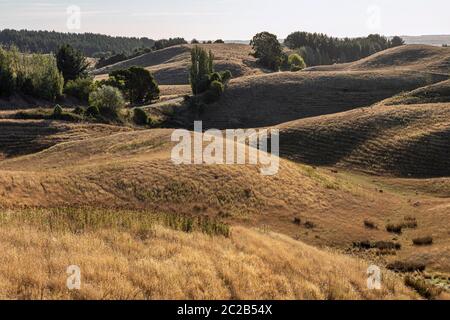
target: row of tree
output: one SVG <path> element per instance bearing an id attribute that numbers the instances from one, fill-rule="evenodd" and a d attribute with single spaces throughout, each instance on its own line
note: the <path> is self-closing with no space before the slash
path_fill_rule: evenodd
<path id="1" fill-rule="evenodd" d="M 0 45 L 7 47 L 16 46 L 21 52 L 40 53 L 47 53 L 56 52 L 62 43 L 70 43 L 76 49 L 81 51 L 84 55 L 94 57 L 109 56 L 118 53 L 124 53 L 129 54 L 138 48 L 151 48 L 156 44 L 154 40 L 148 38 L 118 37 L 89 33 L 80 34 L 72 33 L 64 33 L 52 31 L 40 31 L 18 30 L 5 29 L 0 31 Z"/>
<path id="2" fill-rule="evenodd" d="M 294 50 L 298 50 L 305 59 L 308 65 L 319 65 L 350 62 L 361 59 L 383 50 L 393 47 L 399 46 L 404 44 L 404 40 L 397 36 L 390 39 L 378 34 L 372 34 L 366 37 L 350 38 L 337 38 L 328 36 L 320 33 L 294 32 L 287 37 L 284 42 L 285 46 Z"/>

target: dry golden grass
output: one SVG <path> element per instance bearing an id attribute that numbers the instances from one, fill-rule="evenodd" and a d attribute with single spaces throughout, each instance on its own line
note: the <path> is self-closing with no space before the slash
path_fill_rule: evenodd
<path id="1" fill-rule="evenodd" d="M 133 66 L 140 66 L 145 68 L 152 72 L 159 84 L 166 85 L 185 85 L 189 83 L 188 69 L 190 62 L 190 51 L 193 45 L 180 45 L 153 52 L 109 66 L 93 71 L 97 79 L 104 79 L 108 73 L 114 70 L 126 68 Z M 246 76 L 261 73 L 263 73 L 256 64 L 255 59 L 249 55 L 251 52 L 251 46 L 242 44 L 200 44 L 199 46 L 212 51 L 215 56 L 215 67 L 217 71 L 230 70 L 234 77 Z"/>
<path id="2" fill-rule="evenodd" d="M 50 228 L 48 216 L 41 210 L 24 214 L 29 218 L 24 220 L 21 211 L 2 212 L 0 227 L 0 249 L 2 253 L 2 263 L 0 267 L 0 297 L 4 299 L 417 299 L 418 295 L 404 286 L 401 278 L 383 270 L 382 290 L 368 290 L 367 285 L 367 262 L 314 248 L 282 235 L 239 227 L 233 228 L 231 237 L 209 236 L 198 232 L 186 233 L 171 230 L 155 224 L 144 233 L 139 229 L 104 225 L 90 229 Z M 69 265 L 78 265 L 81 269 L 81 290 L 69 291 L 66 287 L 66 270 Z M 116 223 L 123 217 L 128 222 L 133 213 L 117 212 Z M 105 217 L 115 214 L 104 211 Z M 138 217 L 133 220 L 139 225 Z"/>

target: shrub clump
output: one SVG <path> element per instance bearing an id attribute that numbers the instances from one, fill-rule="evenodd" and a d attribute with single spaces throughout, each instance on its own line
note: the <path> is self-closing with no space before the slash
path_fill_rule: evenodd
<path id="1" fill-rule="evenodd" d="M 149 118 L 147 114 L 143 109 L 139 108 L 135 108 L 133 111 L 133 120 L 135 124 L 140 125 L 147 125 L 149 122 Z"/>
<path id="2" fill-rule="evenodd" d="M 100 87 L 95 91 L 90 94 L 89 101 L 89 106 L 97 108 L 102 116 L 109 117 L 116 119 L 119 117 L 119 111 L 124 107 L 125 103 L 124 99 L 119 89 L 111 86 L 104 85 Z"/>
<path id="3" fill-rule="evenodd" d="M 373 222 L 369 220 L 364 220 L 364 226 L 368 229 L 378 229 L 377 225 Z"/>
<path id="4" fill-rule="evenodd" d="M 411 262 L 395 261 L 395 262 L 388 264 L 387 267 L 390 270 L 397 272 L 405 273 L 409 273 L 418 271 L 421 272 L 425 271 L 426 267 L 425 264 L 421 263 Z"/>
<path id="5" fill-rule="evenodd" d="M 413 244 L 419 246 L 423 246 L 432 245 L 433 243 L 433 238 L 430 236 L 426 236 L 428 237 L 424 237 L 416 238 L 412 240 Z"/>
<path id="6" fill-rule="evenodd" d="M 304 69 L 305 67 L 306 69 L 306 64 L 303 59 L 299 54 L 294 53 L 294 54 L 289 55 L 288 59 L 288 63 L 289 67 L 292 72 L 296 72 Z"/>
<path id="7" fill-rule="evenodd" d="M 64 89 L 64 93 L 67 95 L 71 96 L 83 102 L 84 102 L 88 103 L 90 94 L 95 90 L 95 86 L 92 78 L 79 78 L 77 79 L 68 81 Z"/>

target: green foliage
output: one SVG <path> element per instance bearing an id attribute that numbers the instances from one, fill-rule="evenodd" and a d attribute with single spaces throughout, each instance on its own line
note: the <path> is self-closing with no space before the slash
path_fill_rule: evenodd
<path id="1" fill-rule="evenodd" d="M 250 43 L 254 51 L 253 56 L 258 59 L 260 64 L 275 71 L 279 70 L 282 60 L 282 47 L 278 40 L 276 36 L 270 33 L 266 32 L 262 32 L 255 35 Z"/>
<path id="2" fill-rule="evenodd" d="M 225 42 L 221 39 L 217 39 L 219 40 L 215 40 L 214 43 L 215 44 L 224 44 Z"/>
<path id="3" fill-rule="evenodd" d="M 18 47 L 20 51 L 34 53 L 51 53 L 56 52 L 61 44 L 65 43 L 69 43 L 76 49 L 81 51 L 85 56 L 98 56 L 102 55 L 110 56 L 122 52 L 127 54 L 131 53 L 137 48 L 152 48 L 155 41 L 147 38 L 114 37 L 105 35 L 89 33 L 77 34 L 79 33 L 65 33 L 50 31 L 33 31 L 23 30 L 17 31 L 15 30 L 5 29 L 0 31 L 0 43 L 6 47 L 14 46 Z"/>
<path id="4" fill-rule="evenodd" d="M 56 55 L 58 68 L 63 75 L 65 82 L 79 78 L 87 76 L 87 69 L 89 65 L 85 58 L 81 52 L 67 44 L 60 47 Z"/>
<path id="5" fill-rule="evenodd" d="M 227 84 L 232 78 L 232 73 L 228 70 L 226 70 L 220 73 L 220 74 L 222 81 L 223 84 Z"/>
<path id="6" fill-rule="evenodd" d="M 98 109 L 100 114 L 104 116 L 109 117 L 118 118 L 120 109 L 125 105 L 124 99 L 119 89 L 111 86 L 102 86 L 93 92 L 92 92 L 89 98 L 89 105 Z"/>
<path id="7" fill-rule="evenodd" d="M 303 70 L 306 66 L 306 65 L 302 57 L 298 54 L 294 53 L 294 54 L 289 55 L 288 60 L 288 64 L 292 72 Z"/>
<path id="8" fill-rule="evenodd" d="M 62 94 L 63 84 L 63 77 L 59 72 L 56 65 L 56 61 L 54 57 L 49 55 L 29 54 L 22 54 L 15 48 L 8 50 L 4 50 L 0 48 L 0 77 L 2 80 L 0 86 L 0 95 L 9 96 L 15 92 L 19 92 L 48 100 L 53 101 Z"/>
<path id="9" fill-rule="evenodd" d="M 58 104 L 54 107 L 53 114 L 54 116 L 58 116 L 57 117 L 62 115 L 63 114 L 63 110 L 61 106 Z"/>
<path id="10" fill-rule="evenodd" d="M 402 38 L 398 36 L 394 36 L 390 41 L 390 47 L 396 47 L 401 46 L 405 44 L 405 42 Z"/>
<path id="11" fill-rule="evenodd" d="M 132 67 L 126 70 L 117 70 L 110 73 L 109 79 L 104 83 L 113 86 L 121 90 L 125 97 L 129 100 L 131 104 L 139 104 L 150 103 L 154 100 L 159 98 L 160 92 L 159 86 L 149 71 L 140 67 Z"/>
<path id="12" fill-rule="evenodd" d="M 94 91 L 95 87 L 93 80 L 94 79 L 87 77 L 89 78 L 79 78 L 75 80 L 72 80 L 68 81 L 64 89 L 64 93 L 67 95 L 77 98 L 79 100 L 87 103 L 89 101 L 89 97 L 91 92 Z"/>
<path id="13" fill-rule="evenodd" d="M 156 41 L 153 47 L 153 50 L 160 50 L 169 47 L 183 44 L 187 44 L 187 41 L 183 38 L 170 38 L 168 39 L 163 39 Z"/>
<path id="14" fill-rule="evenodd" d="M 215 102 L 219 100 L 224 91 L 224 85 L 219 81 L 216 80 L 211 82 L 210 87 L 206 92 L 204 97 L 206 103 L 211 103 Z"/>
<path id="15" fill-rule="evenodd" d="M 376 34 L 372 34 L 367 37 L 353 38 L 336 38 L 330 37 L 324 34 L 303 32 L 294 32 L 287 37 L 284 43 L 288 48 L 298 50 L 308 66 L 350 62 L 358 60 L 388 48 L 404 44 L 403 40 L 399 37 L 395 37 L 390 41 L 385 37 Z"/>
<path id="16" fill-rule="evenodd" d="M 147 125 L 149 122 L 149 118 L 147 114 L 143 109 L 139 108 L 135 108 L 133 111 L 133 121 L 138 125 Z"/>
<path id="17" fill-rule="evenodd" d="M 194 39 L 191 40 L 191 44 L 199 44 L 200 42 L 198 40 L 194 38 Z"/>
<path id="18" fill-rule="evenodd" d="M 210 75 L 214 72 L 213 67 L 213 60 L 214 58 L 210 50 L 209 55 L 205 50 L 198 46 L 195 46 L 191 51 L 190 81 L 193 94 L 195 95 L 200 94 L 208 90 L 210 82 L 211 82 Z"/>
<path id="19" fill-rule="evenodd" d="M 90 117 L 94 117 L 94 118 L 100 115 L 100 111 L 98 107 L 96 106 L 89 106 L 86 110 L 85 114 Z"/>

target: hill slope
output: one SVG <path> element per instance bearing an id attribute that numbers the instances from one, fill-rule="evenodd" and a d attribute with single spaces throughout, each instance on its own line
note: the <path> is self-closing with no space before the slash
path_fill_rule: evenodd
<path id="1" fill-rule="evenodd" d="M 440 104 L 376 106 L 333 115 L 295 121 L 280 126 L 281 155 L 293 159 L 311 164 L 341 166 L 373 173 L 386 173 L 406 177 L 437 177 L 450 176 L 450 106 L 449 102 Z"/>
<path id="2" fill-rule="evenodd" d="M 379 52 L 373 55 L 355 62 L 342 64 L 338 64 L 330 66 L 322 66 L 307 68 L 311 71 L 361 71 L 387 69 L 402 69 L 420 71 L 444 74 L 450 74 L 450 48 L 439 47 L 424 45 L 406 45 Z"/>
<path id="3" fill-rule="evenodd" d="M 188 70 L 190 63 L 190 51 L 193 45 L 179 45 L 156 51 L 128 60 L 113 65 L 98 69 L 93 72 L 99 78 L 104 78 L 110 72 L 114 70 L 128 68 L 132 66 L 140 66 L 145 68 L 153 73 L 158 83 L 164 85 L 181 85 L 189 83 L 189 77 Z M 249 75 L 261 72 L 257 66 L 254 58 L 249 55 L 251 51 L 251 47 L 247 45 L 235 44 L 211 44 L 205 45 L 201 44 L 200 46 L 207 50 L 211 50 L 215 56 L 215 67 L 217 71 L 230 70 L 234 77 L 240 77 L 245 75 Z"/>
<path id="4" fill-rule="evenodd" d="M 344 72 L 283 72 L 236 79 L 231 82 L 224 95 L 219 102 L 206 107 L 201 114 L 192 114 L 191 110 L 177 115 L 179 121 L 185 121 L 187 125 L 192 125 L 194 119 L 200 119 L 204 121 L 204 127 L 223 128 L 260 127 L 274 125 L 302 118 L 312 117 L 345 111 L 370 105 L 404 91 L 409 91 L 433 83 L 448 79 L 448 76 L 436 75 L 406 71 L 373 71 L 369 72 L 355 71 Z"/>

